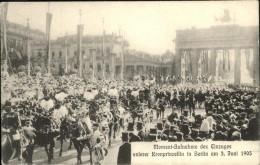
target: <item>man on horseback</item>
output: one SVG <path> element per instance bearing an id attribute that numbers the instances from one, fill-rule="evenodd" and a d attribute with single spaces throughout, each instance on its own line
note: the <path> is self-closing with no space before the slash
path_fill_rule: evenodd
<path id="1" fill-rule="evenodd" d="M 21 159 L 22 161 L 21 152 L 21 139 L 20 132 L 19 132 L 21 128 L 21 122 L 19 114 L 19 112 L 12 112 L 11 107 L 7 109 L 11 110 L 9 112 L 9 113 L 7 112 L 5 117 L 4 118 L 2 122 L 2 133 L 8 135 L 9 133 L 13 146 L 16 148 L 17 152 L 19 162 Z"/>

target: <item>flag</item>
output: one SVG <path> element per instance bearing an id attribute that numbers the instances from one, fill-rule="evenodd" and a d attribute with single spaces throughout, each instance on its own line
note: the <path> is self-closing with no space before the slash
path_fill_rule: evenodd
<path id="1" fill-rule="evenodd" d="M 77 28 L 77 46 L 78 60 L 77 59 L 78 69 L 79 77 L 82 77 L 82 40 L 84 25 L 78 25 Z"/>
<path id="2" fill-rule="evenodd" d="M 47 46 L 47 58 L 45 58 L 49 61 L 45 62 L 49 65 L 47 67 L 48 69 L 48 73 L 52 72 L 51 71 L 50 64 L 51 60 L 50 47 L 50 34 L 51 24 L 52 18 L 52 14 L 47 12 L 46 15 L 46 30 Z"/>
<path id="3" fill-rule="evenodd" d="M 3 44 L 4 45 L 0 44 L 4 47 L 1 47 L 1 52 L 2 50 L 4 51 L 0 53 L 2 54 L 0 55 L 3 55 L 3 58 L 2 56 L 0 57 L 4 60 L 6 60 L 7 55 L 8 56 L 6 38 L 6 24 L 7 12 L 8 8 L 8 4 L 6 1 L 4 4 L 4 2 L 0 4 L 1 6 L 1 30 L 3 37 L 1 37 L 1 41 Z"/>

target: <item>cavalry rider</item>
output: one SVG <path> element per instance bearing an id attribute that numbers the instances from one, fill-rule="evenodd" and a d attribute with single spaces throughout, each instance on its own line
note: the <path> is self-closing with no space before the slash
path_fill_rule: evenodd
<path id="1" fill-rule="evenodd" d="M 11 106 L 7 106 L 6 109 L 7 113 L 5 113 L 5 115 L 2 121 L 2 125 L 1 132 L 4 134 L 10 134 L 10 137 L 13 142 L 13 146 L 16 148 L 18 155 L 18 159 L 19 161 L 22 160 L 21 151 L 21 139 L 20 132 L 19 132 L 21 128 L 21 122 L 19 112 L 13 112 L 13 109 L 12 111 Z"/>

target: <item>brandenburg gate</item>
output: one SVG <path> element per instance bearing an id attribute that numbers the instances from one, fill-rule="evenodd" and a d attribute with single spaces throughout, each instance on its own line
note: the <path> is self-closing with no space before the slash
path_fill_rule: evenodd
<path id="1" fill-rule="evenodd" d="M 174 72 L 175 76 L 180 76 L 184 78 L 188 76 L 193 76 L 193 83 L 196 83 L 196 78 L 203 75 L 210 76 L 219 76 L 225 79 L 231 77 L 236 85 L 241 83 L 241 71 L 246 76 L 251 77 L 254 83 L 259 87 L 259 32 L 258 27 L 254 26 L 248 27 L 243 27 L 236 25 L 221 25 L 217 26 L 212 26 L 211 28 L 203 29 L 196 29 L 194 26 L 192 29 L 184 30 L 177 30 L 176 33 L 175 46 L 176 54 L 174 62 Z M 242 63 L 246 63 L 247 70 L 248 75 L 243 72 Z M 233 67 L 231 64 L 231 54 L 233 54 Z M 245 62 L 242 57 L 245 54 L 247 60 Z"/>

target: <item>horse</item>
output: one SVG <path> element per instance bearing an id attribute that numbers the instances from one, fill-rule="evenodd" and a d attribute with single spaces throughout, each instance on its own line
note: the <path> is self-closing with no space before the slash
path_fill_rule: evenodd
<path id="1" fill-rule="evenodd" d="M 62 154 L 63 148 L 63 143 L 64 139 L 66 142 L 66 138 L 67 140 L 68 138 L 70 143 L 68 149 L 71 149 L 72 143 L 72 141 L 70 137 L 69 139 L 70 130 L 69 126 L 70 127 L 72 123 L 70 122 L 68 118 L 64 118 L 63 120 L 62 118 L 60 129 L 60 134 L 59 138 L 61 146 L 60 144 L 60 151 L 59 155 L 61 158 Z"/>
<path id="2" fill-rule="evenodd" d="M 36 142 L 42 146 L 44 146 L 48 159 L 48 163 L 50 163 L 53 158 L 53 153 L 56 141 L 56 139 L 55 138 L 60 134 L 59 129 L 53 129 L 54 126 L 56 126 L 56 128 L 59 128 L 59 123 L 50 117 L 37 115 L 35 118 L 36 119 L 33 123 L 35 129 L 39 131 L 36 132 L 37 135 Z"/>
<path id="3" fill-rule="evenodd" d="M 32 164 L 32 157 L 34 149 L 34 144 L 33 139 L 34 139 L 36 135 L 31 131 L 25 128 L 22 128 L 21 133 L 21 149 L 25 151 L 21 152 L 22 156 L 27 164 Z M 1 136 L 1 151 L 3 151 L 1 154 L 3 162 L 1 163 L 5 164 L 8 164 L 8 161 L 14 159 L 18 157 L 18 153 L 15 147 L 14 146 L 13 141 L 10 134 L 6 134 Z"/>
<path id="4" fill-rule="evenodd" d="M 77 152 L 77 164 L 82 164 L 81 155 L 84 148 L 86 149 L 88 149 L 84 147 L 87 146 L 90 151 L 90 143 L 91 125 L 90 126 L 89 122 L 84 122 L 84 119 L 83 121 L 84 125 L 79 119 L 70 127 L 70 135 L 71 141 L 72 141 Z M 79 139 L 82 135 L 86 135 L 84 139 Z M 86 116 L 85 119 L 86 121 L 86 119 L 90 121 L 89 116 Z M 91 157 L 91 153 L 90 155 L 90 159 L 92 162 Z"/>

